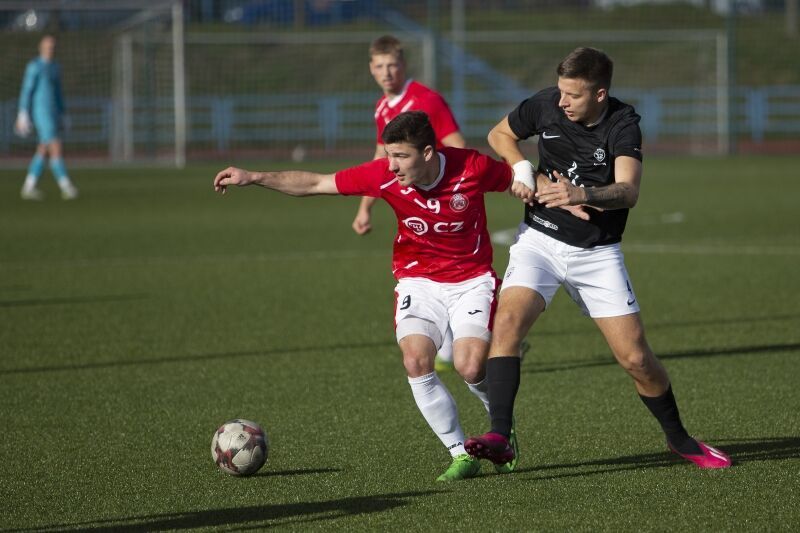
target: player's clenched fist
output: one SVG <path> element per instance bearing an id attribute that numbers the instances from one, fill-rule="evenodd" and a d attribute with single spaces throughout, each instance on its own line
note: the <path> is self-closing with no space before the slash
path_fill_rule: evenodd
<path id="1" fill-rule="evenodd" d="M 534 169 L 529 160 L 521 160 L 511 166 L 514 172 L 513 182 L 509 192 L 515 197 L 520 199 L 532 206 L 535 200 L 534 195 L 536 188 L 534 174 Z"/>
<path id="2" fill-rule="evenodd" d="M 520 181 L 514 181 L 509 191 L 511 195 L 522 200 L 526 204 L 532 205 L 535 201 L 534 191 Z"/>
<path id="3" fill-rule="evenodd" d="M 367 210 L 362 210 L 360 209 L 357 214 L 352 224 L 353 230 L 359 235 L 365 235 L 371 231 L 371 213 Z"/>
<path id="4" fill-rule="evenodd" d="M 228 167 L 228 168 L 219 172 L 214 179 L 214 187 L 215 191 L 224 194 L 228 185 L 243 186 L 253 183 L 252 173 L 246 170 L 233 167 Z"/>

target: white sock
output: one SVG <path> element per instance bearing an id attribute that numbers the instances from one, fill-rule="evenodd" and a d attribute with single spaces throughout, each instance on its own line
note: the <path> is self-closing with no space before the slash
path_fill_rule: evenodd
<path id="1" fill-rule="evenodd" d="M 489 407 L 488 384 L 486 377 L 481 381 L 474 384 L 467 383 L 469 390 L 482 401 L 486 410 L 489 414 Z"/>
<path id="2" fill-rule="evenodd" d="M 23 187 L 23 190 L 29 191 L 35 188 L 38 182 L 38 177 L 32 174 L 28 174 L 25 179 Z"/>
<path id="3" fill-rule="evenodd" d="M 456 404 L 445 385 L 441 382 L 435 372 L 415 378 L 408 378 L 414 398 L 419 409 L 431 428 L 451 454 L 454 457 L 466 453 L 463 443 L 465 436 L 459 422 Z"/>

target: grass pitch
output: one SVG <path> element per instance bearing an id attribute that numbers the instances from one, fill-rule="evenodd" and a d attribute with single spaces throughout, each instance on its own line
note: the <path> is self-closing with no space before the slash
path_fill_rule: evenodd
<path id="1" fill-rule="evenodd" d="M 736 464 L 728 471 L 704 472 L 667 454 L 661 433 L 593 325 L 562 292 L 528 337 L 533 347 L 524 363 L 516 414 L 522 449 L 519 472 L 499 477 L 487 463 L 480 478 L 452 484 L 434 483 L 449 457 L 416 410 L 393 337 L 390 250 L 394 222 L 385 204 L 376 209 L 376 231 L 362 239 L 348 229 L 358 200 L 339 198 L 291 198 L 259 189 L 233 190 L 221 199 L 210 190 L 216 166 L 185 170 L 74 170 L 81 199 L 62 203 L 51 181 L 42 182 L 49 199 L 38 204 L 18 200 L 21 172 L 0 171 L 0 418 L 4 432 L 0 470 L 0 529 L 28 531 L 287 528 L 297 530 L 790 530 L 800 522 L 800 314 L 798 310 L 800 249 L 796 196 L 792 191 L 798 158 L 674 159 L 648 159 L 640 203 L 631 213 L 623 247 L 651 342 L 670 372 L 685 424 L 693 434 L 731 453 Z M 223 422 L 240 416 L 260 422 L 269 434 L 272 452 L 264 469 L 251 478 L 231 478 L 218 471 L 209 457 L 212 432 Z M 459 404 L 466 433 L 484 432 L 488 425 L 479 403 L 453 374 L 443 376 Z M 498 193 L 487 201 L 492 231 L 512 229 L 521 218 L 521 207 Z M 495 245 L 496 269 L 505 270 L 507 247 Z M 341 163 L 318 166 L 331 171 Z"/>

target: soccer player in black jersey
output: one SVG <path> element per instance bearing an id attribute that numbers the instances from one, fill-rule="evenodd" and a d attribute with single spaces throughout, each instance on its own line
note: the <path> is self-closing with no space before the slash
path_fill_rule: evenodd
<path id="1" fill-rule="evenodd" d="M 509 263 L 502 286 L 487 366 L 490 406 L 491 432 L 468 439 L 464 446 L 471 455 L 504 464 L 518 456 L 512 433 L 513 406 L 520 379 L 519 345 L 538 317 L 546 309 L 559 286 L 563 286 L 578 305 L 597 324 L 619 364 L 632 376 L 639 396 L 663 428 L 669 449 L 702 468 L 727 468 L 732 462 L 726 454 L 691 437 L 683 427 L 667 373 L 648 345 L 635 296 L 623 260 L 620 245 L 629 209 L 637 203 L 642 170 L 640 118 L 632 107 L 609 95 L 613 65 L 607 54 L 592 48 L 577 48 L 558 65 L 558 86 L 544 89 L 523 102 L 490 131 L 488 139 L 492 148 L 515 169 L 512 194 L 526 202 L 525 217 L 515 244 L 511 247 Z M 539 163 L 536 172 L 520 151 L 519 141 L 538 134 Z"/>

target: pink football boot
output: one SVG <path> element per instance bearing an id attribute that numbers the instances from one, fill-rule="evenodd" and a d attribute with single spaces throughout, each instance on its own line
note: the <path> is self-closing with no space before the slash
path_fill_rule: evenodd
<path id="1" fill-rule="evenodd" d="M 727 468 L 731 466 L 732 462 L 727 454 L 700 441 L 696 441 L 702 452 L 702 455 L 696 455 L 682 454 L 675 449 L 668 443 L 669 449 L 689 461 L 695 464 L 702 469 L 716 469 Z"/>
<path id="2" fill-rule="evenodd" d="M 498 433 L 488 432 L 481 436 L 468 438 L 464 444 L 466 451 L 472 456 L 478 458 L 487 459 L 495 464 L 503 464 L 508 463 L 515 458 L 515 453 L 510 443 L 508 438 Z"/>

